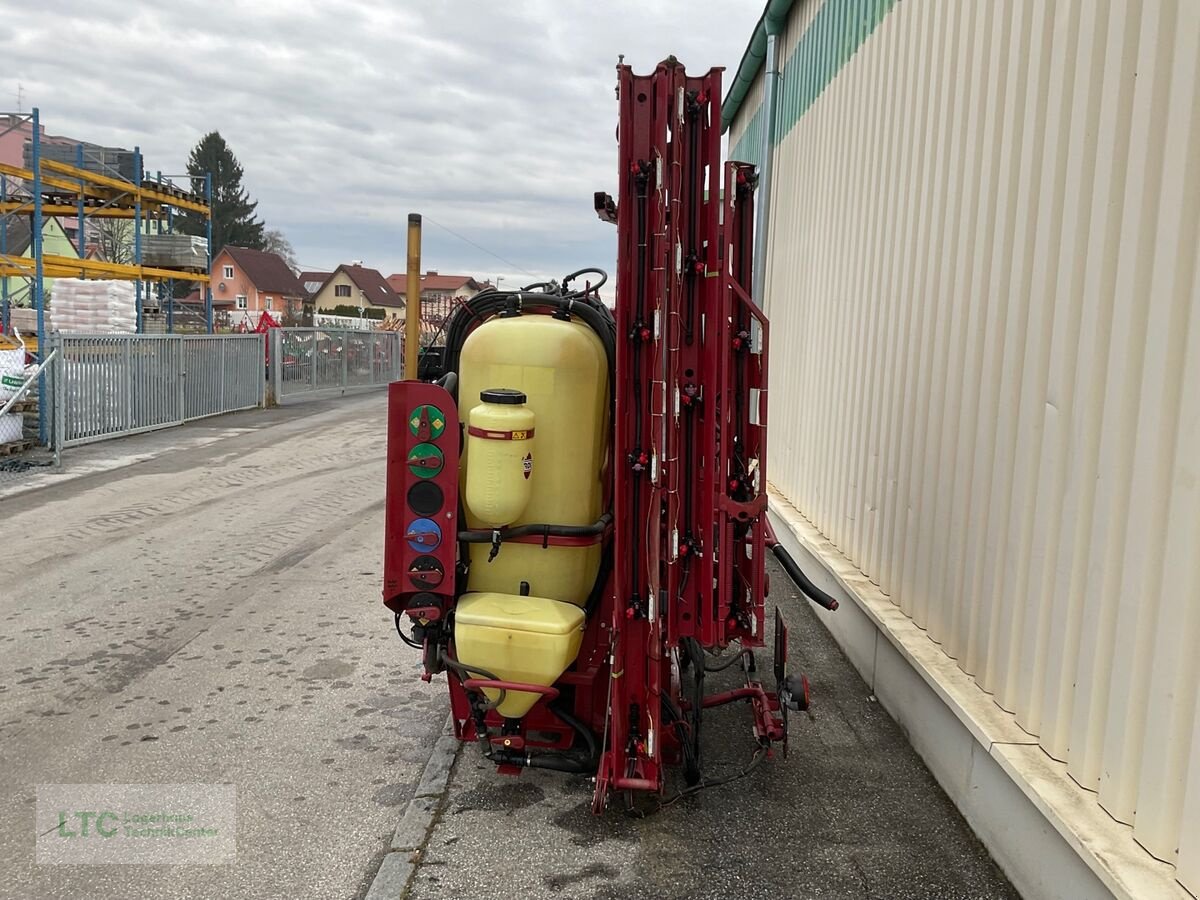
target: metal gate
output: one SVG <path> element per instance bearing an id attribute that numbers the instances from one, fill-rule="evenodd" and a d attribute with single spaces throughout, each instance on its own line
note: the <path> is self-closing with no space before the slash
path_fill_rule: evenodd
<path id="1" fill-rule="evenodd" d="M 402 336 L 395 332 L 326 328 L 279 328 L 270 330 L 271 341 L 270 364 L 273 394 L 276 400 L 281 401 L 297 395 L 387 384 L 402 377 Z"/>
<path id="2" fill-rule="evenodd" d="M 196 336 L 152 335 L 57 335 L 53 344 L 59 351 L 55 372 L 54 398 L 56 409 L 57 446 L 69 447 L 176 425 L 194 419 L 263 405 L 265 384 L 264 342 L 261 335 Z"/>

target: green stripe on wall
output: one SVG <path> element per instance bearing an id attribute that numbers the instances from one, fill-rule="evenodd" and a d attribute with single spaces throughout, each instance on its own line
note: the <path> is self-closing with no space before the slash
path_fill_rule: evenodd
<path id="1" fill-rule="evenodd" d="M 825 0 L 782 68 L 777 89 L 775 121 L 772 138 L 773 147 L 786 136 L 893 7 L 898 0 Z M 758 164 L 762 137 L 762 107 L 761 102 L 731 154 L 731 159 Z"/>

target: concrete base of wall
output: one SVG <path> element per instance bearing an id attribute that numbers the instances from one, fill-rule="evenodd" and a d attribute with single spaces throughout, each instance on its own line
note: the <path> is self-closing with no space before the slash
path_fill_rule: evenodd
<path id="1" fill-rule="evenodd" d="M 1152 858 L 1133 840 L 1132 829 L 1111 819 L 1091 793 L 1079 787 L 1066 773 L 1066 766 L 1049 758 L 1008 712 L 1002 710 L 947 655 L 780 495 L 772 491 L 770 513 L 777 536 L 816 585 L 840 599 L 841 607 L 833 614 L 817 609 L 818 615 L 890 715 L 902 726 L 920 756 L 1022 896 L 1030 900 L 1079 900 L 1083 898 L 1190 898 L 1175 879 L 1173 867 Z"/>

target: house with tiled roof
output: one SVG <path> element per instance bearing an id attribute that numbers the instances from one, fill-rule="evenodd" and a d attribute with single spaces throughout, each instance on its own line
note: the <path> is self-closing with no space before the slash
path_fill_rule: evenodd
<path id="1" fill-rule="evenodd" d="M 13 216 L 0 223 L 0 257 L 8 257 L 8 261 L 16 266 L 26 267 L 31 276 L 35 270 L 31 248 L 31 229 L 27 217 Z M 75 246 L 57 218 L 46 217 L 43 227 L 43 253 L 74 257 L 79 255 Z M 12 306 L 32 306 L 32 278 L 14 276 L 0 279 L 0 296 L 8 299 Z M 53 279 L 46 278 L 44 282 L 47 293 L 52 296 Z"/>
<path id="2" fill-rule="evenodd" d="M 317 312 L 330 311 L 339 306 L 346 306 L 369 310 L 383 310 L 385 317 L 404 318 L 405 303 L 379 271 L 359 264 L 344 264 L 339 266 L 330 274 L 312 297 L 312 305 Z"/>
<path id="3" fill-rule="evenodd" d="M 482 282 L 469 275 L 441 274 L 436 271 L 430 270 L 421 275 L 421 299 L 423 303 L 471 297 L 486 286 L 486 282 Z M 407 292 L 407 274 L 398 272 L 387 279 L 388 283 L 397 294 L 404 298 Z"/>
<path id="4" fill-rule="evenodd" d="M 326 281 L 333 272 L 327 271 L 301 271 L 297 277 L 307 293 L 310 301 L 314 298 Z"/>
<path id="5" fill-rule="evenodd" d="M 213 261 L 210 273 L 214 306 L 229 309 L 231 324 L 238 324 L 245 319 L 250 325 L 256 325 L 263 312 L 269 312 L 276 320 L 311 321 L 311 308 L 307 308 L 308 295 L 300 281 L 282 258 L 274 253 L 227 245 L 220 252 Z"/>

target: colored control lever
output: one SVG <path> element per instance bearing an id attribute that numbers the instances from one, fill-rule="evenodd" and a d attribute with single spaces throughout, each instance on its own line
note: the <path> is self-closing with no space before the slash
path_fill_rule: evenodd
<path id="1" fill-rule="evenodd" d="M 430 440 L 431 429 L 428 406 L 422 406 L 420 410 L 419 422 L 416 433 L 417 440 L 422 442 Z"/>
<path id="2" fill-rule="evenodd" d="M 410 456 L 406 463 L 411 466 L 415 466 L 427 469 L 436 469 L 440 467 L 442 460 L 438 455 L 432 455 L 414 456 Z"/>
<path id="3" fill-rule="evenodd" d="M 435 546 L 440 543 L 440 537 L 436 532 L 430 531 L 423 531 L 411 530 L 406 533 L 405 538 L 410 542 L 430 546 Z"/>

